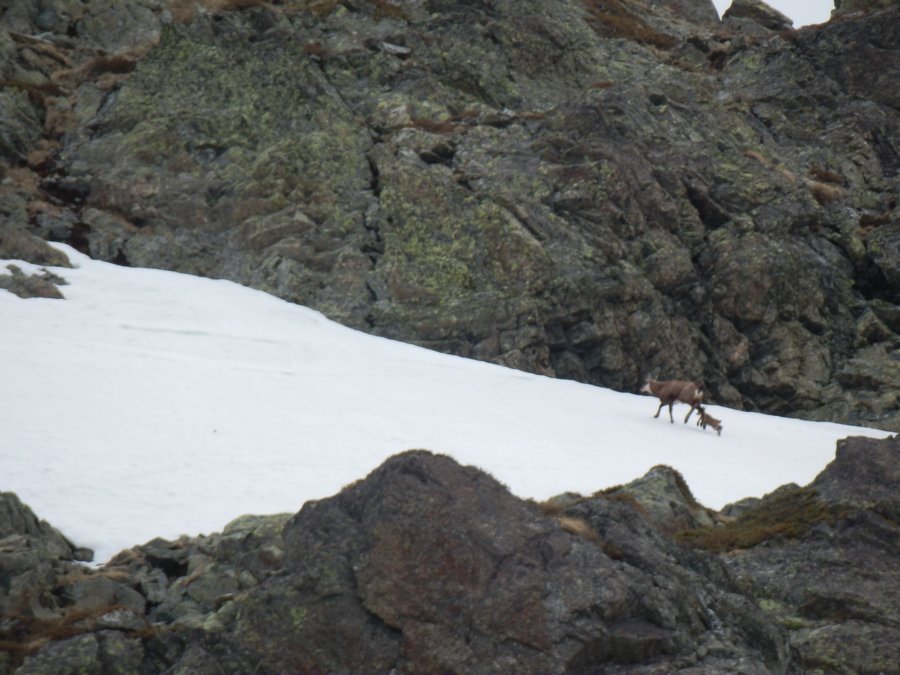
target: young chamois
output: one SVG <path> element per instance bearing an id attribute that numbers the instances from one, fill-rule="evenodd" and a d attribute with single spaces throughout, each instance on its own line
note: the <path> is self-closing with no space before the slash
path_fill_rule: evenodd
<path id="1" fill-rule="evenodd" d="M 721 421 L 709 415 L 705 408 L 698 406 L 698 412 L 697 425 L 700 426 L 705 430 L 707 426 L 709 426 L 716 430 L 718 435 L 720 436 L 722 432 L 722 425 Z"/>
<path id="2" fill-rule="evenodd" d="M 661 401 L 654 419 L 658 417 L 663 406 L 668 404 L 670 422 L 674 423 L 672 409 L 675 402 L 682 402 L 692 406 L 684 420 L 686 424 L 694 410 L 699 407 L 703 399 L 703 386 L 692 382 L 679 380 L 665 381 L 658 381 L 650 378 L 641 389 L 641 392 L 649 393 L 655 396 Z"/>

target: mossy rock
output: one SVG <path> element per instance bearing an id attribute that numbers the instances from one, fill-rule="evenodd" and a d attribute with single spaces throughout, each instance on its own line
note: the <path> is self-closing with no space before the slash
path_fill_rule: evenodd
<path id="1" fill-rule="evenodd" d="M 686 530 L 676 534 L 678 540 L 691 546 L 717 552 L 724 552 L 740 549 L 746 549 L 777 538 L 800 538 L 818 523 L 832 525 L 847 512 L 820 500 L 815 490 L 808 488 L 798 488 L 781 491 L 764 500 L 758 505 L 743 513 L 732 521 L 717 527 L 706 527 Z"/>

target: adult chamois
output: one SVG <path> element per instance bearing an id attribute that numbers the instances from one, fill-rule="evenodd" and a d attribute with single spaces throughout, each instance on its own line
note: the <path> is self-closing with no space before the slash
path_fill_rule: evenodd
<path id="1" fill-rule="evenodd" d="M 672 409 L 675 402 L 682 402 L 692 406 L 684 420 L 686 424 L 694 410 L 699 407 L 703 399 L 703 387 L 693 382 L 680 380 L 660 381 L 650 379 L 641 387 L 641 392 L 649 393 L 655 396 L 661 401 L 654 419 L 658 417 L 663 406 L 668 404 L 670 422 L 674 423 Z"/>

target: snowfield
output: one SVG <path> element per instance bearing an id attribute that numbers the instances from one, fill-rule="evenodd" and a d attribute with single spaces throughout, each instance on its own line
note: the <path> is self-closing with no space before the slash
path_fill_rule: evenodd
<path id="1" fill-rule="evenodd" d="M 715 509 L 746 496 L 760 496 L 787 482 L 806 484 L 833 458 L 836 440 L 851 435 L 886 437 L 890 432 L 832 424 L 800 421 L 709 406 L 724 423 L 723 435 L 681 422 L 688 408 L 678 404 L 672 425 L 665 411 L 655 420 L 656 399 L 552 379 L 430 351 L 345 328 L 310 310 L 233 283 L 156 270 L 126 268 L 96 261 L 59 244 L 76 269 L 50 268 L 70 282 L 61 289 L 67 300 L 22 299 L 0 290 L 0 490 L 13 492 L 77 545 L 93 548 L 100 563 L 120 550 L 160 536 L 167 538 L 219 531 L 238 515 L 296 512 L 306 500 L 328 497 L 375 468 L 390 455 L 410 448 L 426 448 L 488 471 L 520 497 L 543 499 L 568 490 L 585 493 L 633 480 L 659 463 L 681 471 L 698 500 Z M 15 261 L 26 273 L 37 268 Z"/>

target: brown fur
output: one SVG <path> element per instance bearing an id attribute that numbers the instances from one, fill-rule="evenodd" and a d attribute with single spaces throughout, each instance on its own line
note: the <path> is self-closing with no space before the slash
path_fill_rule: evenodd
<path id="1" fill-rule="evenodd" d="M 837 186 L 813 180 L 807 179 L 806 183 L 815 198 L 819 203 L 824 205 L 840 199 L 845 196 L 844 190 Z"/>
<path id="2" fill-rule="evenodd" d="M 722 429 L 722 425 L 721 421 L 709 415 L 705 408 L 698 406 L 698 412 L 697 425 L 702 427 L 704 429 L 709 426 L 716 430 L 718 435 L 721 435 Z"/>
<path id="3" fill-rule="evenodd" d="M 658 418 L 663 406 L 668 405 L 670 418 L 670 422 L 674 423 L 672 408 L 675 402 L 682 402 L 688 404 L 691 408 L 683 421 L 686 423 L 694 410 L 699 407 L 703 399 L 703 387 L 693 382 L 680 380 L 660 381 L 649 379 L 642 388 L 642 392 L 653 394 L 661 401 L 654 418 Z"/>

